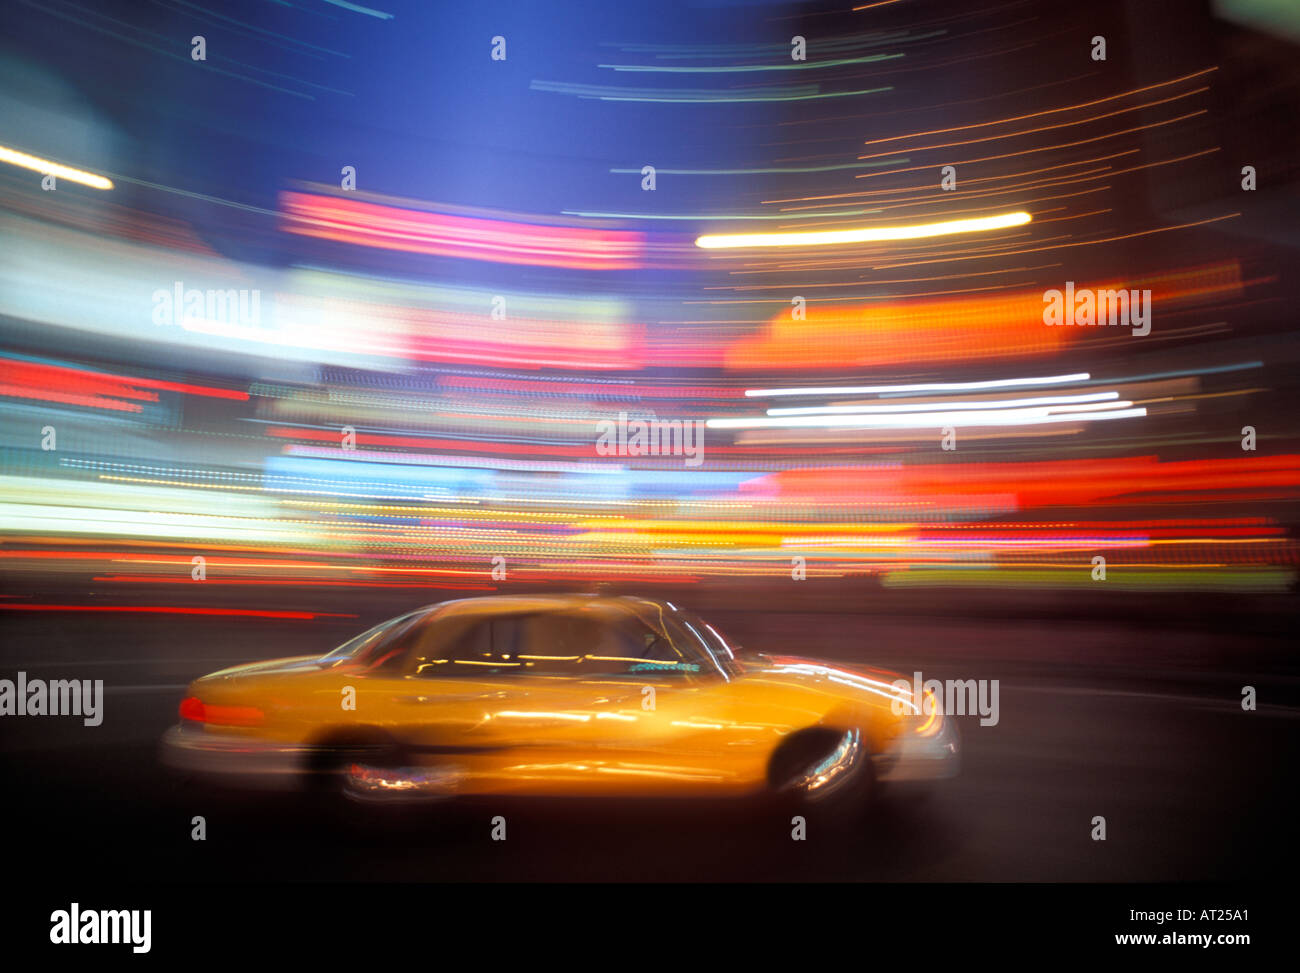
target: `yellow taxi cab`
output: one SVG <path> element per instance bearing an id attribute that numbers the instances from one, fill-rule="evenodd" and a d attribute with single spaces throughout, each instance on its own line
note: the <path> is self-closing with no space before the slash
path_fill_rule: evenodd
<path id="1" fill-rule="evenodd" d="M 426 607 L 384 622 L 326 654 L 255 663 L 219 671 L 194 681 L 180 707 L 181 722 L 164 736 L 164 760 L 173 766 L 218 778 L 324 784 L 360 801 L 393 801 L 491 794 L 566 796 L 784 796 L 825 806 L 860 807 L 870 800 L 879 781 L 950 777 L 959 769 L 960 749 L 956 728 L 930 693 L 918 700 L 894 672 L 789 657 L 746 654 L 730 644 L 714 626 L 667 601 L 627 597 L 548 595 L 469 598 Z"/>

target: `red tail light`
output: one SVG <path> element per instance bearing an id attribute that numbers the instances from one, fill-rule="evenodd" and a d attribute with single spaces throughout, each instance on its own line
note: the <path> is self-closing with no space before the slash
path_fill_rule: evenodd
<path id="1" fill-rule="evenodd" d="M 204 722 L 206 718 L 204 704 L 196 697 L 191 696 L 182 700 L 179 709 L 179 714 L 182 719 L 200 722 Z"/>
<path id="2" fill-rule="evenodd" d="M 255 707 L 233 706 L 221 706 L 206 704 L 196 697 L 186 697 L 181 703 L 179 710 L 180 717 L 185 720 L 216 725 L 249 726 L 260 724 L 264 719 L 264 713 Z"/>

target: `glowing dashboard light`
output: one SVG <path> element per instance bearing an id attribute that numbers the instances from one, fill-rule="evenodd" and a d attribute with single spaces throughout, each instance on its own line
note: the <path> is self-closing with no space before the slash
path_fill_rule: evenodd
<path id="1" fill-rule="evenodd" d="M 47 174 L 96 189 L 109 190 L 114 188 L 112 181 L 102 176 L 67 166 L 21 152 L 4 146 L 0 146 L 0 161 L 43 174 Z"/>
<path id="2" fill-rule="evenodd" d="M 887 227 L 850 229 L 846 230 L 702 235 L 695 240 L 696 246 L 705 249 L 730 249 L 764 247 L 789 247 L 835 245 L 917 239 L 974 232 L 984 232 L 1021 226 L 1031 222 L 1032 216 L 1023 210 L 994 216 Z"/>

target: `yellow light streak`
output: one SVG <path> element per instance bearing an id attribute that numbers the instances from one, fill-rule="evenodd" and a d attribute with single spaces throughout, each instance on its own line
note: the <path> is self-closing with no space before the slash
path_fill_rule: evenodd
<path id="1" fill-rule="evenodd" d="M 909 225 L 829 231 L 703 235 L 697 238 L 695 246 L 706 249 L 730 249 L 764 247 L 789 247 L 834 245 L 916 239 L 964 233 L 983 232 L 1020 226 L 1030 223 L 1032 218 L 1028 212 L 1018 211 L 994 216 Z"/>
<path id="2" fill-rule="evenodd" d="M 112 181 L 96 174 L 66 166 L 0 145 L 0 161 L 43 174 L 47 174 L 96 189 L 109 190 L 114 188 Z"/>

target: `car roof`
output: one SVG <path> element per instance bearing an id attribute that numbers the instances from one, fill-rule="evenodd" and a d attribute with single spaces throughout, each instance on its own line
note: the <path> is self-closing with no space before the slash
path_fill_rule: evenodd
<path id="1" fill-rule="evenodd" d="M 552 594 L 482 596 L 452 600 L 429 606 L 430 611 L 436 610 L 440 614 L 484 614 L 538 611 L 557 611 L 574 608 L 613 607 L 626 609 L 633 605 L 645 605 L 674 607 L 669 603 L 659 600 L 627 596 L 614 596 L 578 593 L 558 593 Z"/>

